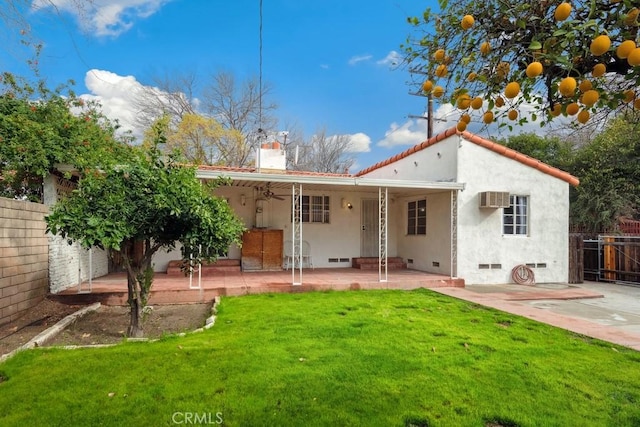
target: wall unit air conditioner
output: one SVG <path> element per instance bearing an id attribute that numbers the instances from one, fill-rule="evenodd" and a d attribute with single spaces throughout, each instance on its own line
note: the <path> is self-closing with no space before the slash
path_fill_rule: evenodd
<path id="1" fill-rule="evenodd" d="M 479 193 L 480 197 L 480 208 L 504 208 L 510 206 L 510 196 L 509 192 L 486 191 Z"/>

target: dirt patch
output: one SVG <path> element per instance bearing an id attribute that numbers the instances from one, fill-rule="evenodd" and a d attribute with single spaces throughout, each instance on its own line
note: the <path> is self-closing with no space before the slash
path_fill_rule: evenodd
<path id="1" fill-rule="evenodd" d="M 120 342 L 125 338 L 130 316 L 128 307 L 118 306 L 101 306 L 97 311 L 88 313 L 63 331 L 47 345 L 80 345 L 111 344 Z M 212 304 L 185 304 L 181 305 L 156 305 L 149 313 L 144 315 L 143 322 L 143 328 L 146 338 L 154 339 L 168 334 L 191 331 L 200 327 L 204 326 L 206 318 L 210 316 Z"/>
<path id="2" fill-rule="evenodd" d="M 68 315 L 73 313 L 83 307 L 82 305 L 70 305 L 62 303 L 49 299 L 45 299 L 34 307 L 28 310 L 26 314 L 20 318 L 12 322 L 0 326 L 0 355 L 5 354 L 25 344 L 30 340 Z"/>
<path id="3" fill-rule="evenodd" d="M 83 316 L 57 336 L 49 345 L 80 345 L 109 344 L 121 342 L 125 335 L 129 322 L 129 312 L 128 307 L 116 306 L 102 306 L 95 312 L 91 312 Z M 26 315 L 16 321 L 0 326 L 0 355 L 8 353 L 24 344 L 68 315 L 84 307 L 83 305 L 69 305 L 52 300 L 47 299 L 28 311 Z M 207 317 L 211 315 L 212 302 L 204 304 L 160 305 L 154 307 L 143 319 L 143 326 L 146 338 L 158 338 L 168 334 L 190 331 L 203 326 Z"/>

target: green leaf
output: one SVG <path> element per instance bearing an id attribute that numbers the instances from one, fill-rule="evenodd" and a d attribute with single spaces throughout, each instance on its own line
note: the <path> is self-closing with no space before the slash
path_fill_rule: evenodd
<path id="1" fill-rule="evenodd" d="M 541 50 L 542 48 L 542 44 L 538 41 L 532 41 L 529 46 L 528 49 L 531 50 Z"/>

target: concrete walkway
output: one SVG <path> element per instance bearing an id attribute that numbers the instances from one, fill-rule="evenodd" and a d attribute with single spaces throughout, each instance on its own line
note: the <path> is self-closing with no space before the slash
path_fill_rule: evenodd
<path id="1" fill-rule="evenodd" d="M 438 288 L 433 291 L 532 319 L 574 332 L 634 349 L 640 352 L 640 287 L 629 286 L 599 282 L 588 282 L 578 285 L 550 284 L 541 284 L 533 286 L 525 286 L 513 284 L 503 285 L 468 285 L 464 288 Z"/>

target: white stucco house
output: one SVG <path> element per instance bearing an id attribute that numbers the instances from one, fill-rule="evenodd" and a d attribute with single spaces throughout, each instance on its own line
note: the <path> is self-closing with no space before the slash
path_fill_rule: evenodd
<path id="1" fill-rule="evenodd" d="M 568 282 L 568 243 L 569 187 L 578 185 L 578 179 L 572 175 L 479 136 L 452 128 L 403 152 L 354 174 L 326 174 L 285 170 L 285 155 L 277 143 L 258 149 L 256 168 L 200 167 L 197 176 L 203 180 L 227 177 L 231 185 L 217 188 L 217 195 L 225 197 L 249 230 L 247 235 L 259 236 L 264 246 L 257 252 L 266 258 L 257 261 L 248 251 L 255 243 L 229 248 L 226 258 L 240 260 L 243 269 L 279 269 L 291 266 L 321 268 L 352 267 L 355 259 L 372 258 L 384 268 L 392 268 L 397 262 L 403 267 L 465 279 L 466 285 L 510 283 L 512 267 L 526 264 L 535 274 L 536 282 Z M 180 257 L 179 251 L 156 254 L 153 265 L 156 271 L 165 272 L 170 261 Z M 105 254 L 93 254 L 93 264 L 105 264 L 96 258 Z"/>

